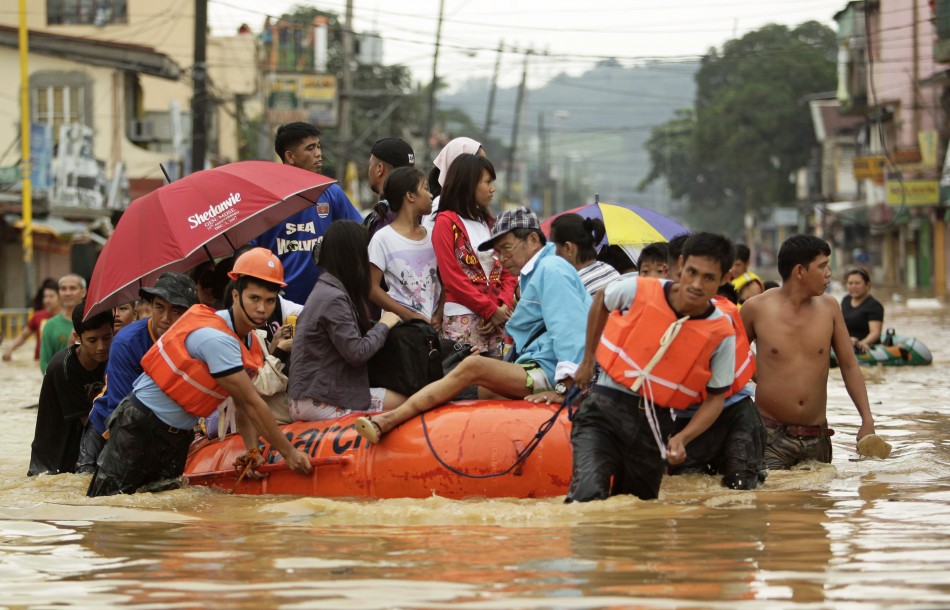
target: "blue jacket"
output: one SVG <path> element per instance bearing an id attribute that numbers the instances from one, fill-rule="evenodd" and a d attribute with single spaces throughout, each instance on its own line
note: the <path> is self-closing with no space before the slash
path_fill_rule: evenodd
<path id="1" fill-rule="evenodd" d="M 276 254 L 283 264 L 285 281 L 288 285 L 284 290 L 284 298 L 297 303 L 305 303 L 319 276 L 319 271 L 312 259 L 312 251 L 317 238 L 323 235 L 333 220 L 348 219 L 362 222 L 362 216 L 350 201 L 341 187 L 337 184 L 332 184 L 318 200 L 317 204 L 297 213 L 259 236 L 250 244 L 267 248 Z"/>
<path id="2" fill-rule="evenodd" d="M 506 330 L 511 336 L 518 354 L 516 362 L 521 363 L 535 361 L 541 366 L 551 383 L 557 382 L 555 375 L 559 363 L 573 363 L 563 376 L 572 376 L 584 353 L 587 320 L 591 304 L 591 299 L 578 274 L 572 265 L 555 254 L 554 243 L 549 243 L 542 248 L 531 269 L 520 275 L 521 297 L 512 316 L 506 326 Z M 542 325 L 547 329 L 537 339 L 525 345 Z"/>
<path id="3" fill-rule="evenodd" d="M 119 402 L 131 392 L 133 383 L 143 371 L 140 360 L 154 343 L 150 330 L 150 318 L 136 321 L 124 328 L 116 334 L 111 346 L 105 372 L 106 385 L 102 392 L 94 401 L 88 420 L 98 433 L 103 434 L 107 428 L 106 421 L 116 408 Z"/>

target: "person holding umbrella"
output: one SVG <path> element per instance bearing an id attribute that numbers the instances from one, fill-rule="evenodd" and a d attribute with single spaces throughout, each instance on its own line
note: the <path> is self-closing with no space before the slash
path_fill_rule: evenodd
<path id="1" fill-rule="evenodd" d="M 292 471 L 305 475 L 313 470 L 308 456 L 292 446 L 281 432 L 267 406 L 255 389 L 247 371 L 257 371 L 262 365 L 264 356 L 259 342 L 249 334 L 265 323 L 274 309 L 280 289 L 285 286 L 283 268 L 278 258 L 265 248 L 254 248 L 239 256 L 229 276 L 237 282 L 232 294 L 235 304 L 230 309 L 218 311 L 203 305 L 192 306 L 153 346 L 142 359 L 143 374 L 133 384 L 132 391 L 118 406 L 109 429 L 109 438 L 100 456 L 87 495 L 93 497 L 146 490 L 155 491 L 175 487 L 178 483 L 168 481 L 182 476 L 197 419 L 209 416 L 226 397 L 233 397 L 237 422 L 248 451 L 246 457 L 253 466 L 263 462 L 258 447 L 258 431 L 282 456 Z"/>
<path id="2" fill-rule="evenodd" d="M 320 196 L 316 204 L 297 213 L 263 233 L 251 245 L 264 247 L 272 251 L 280 260 L 286 272 L 287 288 L 284 292 L 284 298 L 295 303 L 305 303 L 318 279 L 319 271 L 312 261 L 311 254 L 314 245 L 334 220 L 347 219 L 362 222 L 363 218 L 338 184 L 331 184 Z M 275 138 L 275 152 L 284 164 L 319 174 L 324 166 L 319 129 L 308 123 L 294 122 L 279 126 Z"/>

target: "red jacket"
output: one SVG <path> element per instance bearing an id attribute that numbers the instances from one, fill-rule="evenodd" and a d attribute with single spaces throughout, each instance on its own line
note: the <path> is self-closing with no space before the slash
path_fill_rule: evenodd
<path id="1" fill-rule="evenodd" d="M 454 212 L 446 210 L 437 214 L 433 230 L 432 241 L 447 302 L 458 303 L 468 308 L 483 319 L 488 319 L 503 303 L 513 310 L 514 306 L 514 290 L 518 280 L 502 268 L 500 261 L 495 260 L 490 276 L 486 276 L 460 217 Z"/>

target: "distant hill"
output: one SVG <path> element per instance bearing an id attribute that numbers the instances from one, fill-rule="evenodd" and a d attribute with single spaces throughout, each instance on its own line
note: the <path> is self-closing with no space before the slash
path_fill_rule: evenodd
<path id="1" fill-rule="evenodd" d="M 601 201 L 642 205 L 670 214 L 665 184 L 655 184 L 645 193 L 636 193 L 636 186 L 649 171 L 649 159 L 643 147 L 653 127 L 670 119 L 676 109 L 692 107 L 695 93 L 694 75 L 698 69 L 698 63 L 653 63 L 626 69 L 613 60 L 606 60 L 580 76 L 560 75 L 541 88 L 527 91 L 518 142 L 519 158 L 536 167 L 540 154 L 539 113 L 543 113 L 548 138 L 550 163 L 555 172 L 567 172 L 568 178 L 592 199 L 595 192 L 600 194 Z M 491 83 L 484 79 L 467 81 L 455 94 L 439 97 L 440 108 L 460 108 L 480 126 L 484 122 Z M 517 87 L 497 90 L 491 137 L 510 142 L 517 93 Z M 588 201 L 565 201 L 565 207 L 570 208 Z"/>

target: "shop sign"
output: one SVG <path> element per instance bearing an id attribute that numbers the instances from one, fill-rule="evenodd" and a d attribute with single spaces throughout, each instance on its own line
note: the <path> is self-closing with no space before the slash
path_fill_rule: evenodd
<path id="1" fill-rule="evenodd" d="M 876 155 L 874 156 L 858 156 L 853 159 L 853 177 L 858 180 L 868 179 L 878 181 L 883 179 L 886 157 Z"/>
<path id="2" fill-rule="evenodd" d="M 886 204 L 893 206 L 899 206 L 903 205 L 914 206 L 939 205 L 939 183 L 935 180 L 887 180 L 886 185 Z"/>

